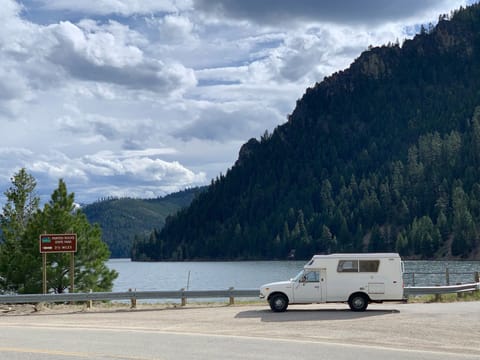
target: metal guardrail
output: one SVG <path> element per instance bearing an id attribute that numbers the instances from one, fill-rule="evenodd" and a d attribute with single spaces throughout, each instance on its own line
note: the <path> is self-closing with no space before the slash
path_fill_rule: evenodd
<path id="1" fill-rule="evenodd" d="M 480 290 L 480 282 L 476 283 L 458 285 L 438 286 L 408 287 L 404 287 L 404 296 L 409 297 L 407 296 L 424 295 L 436 295 L 454 293 L 463 293 L 461 292 Z"/>
<path id="2" fill-rule="evenodd" d="M 242 297 L 247 298 L 259 297 L 259 290 L 255 289 L 237 289 L 231 288 L 226 290 L 185 290 L 181 289 L 176 291 L 139 291 L 117 292 L 103 292 L 81 293 L 47 294 L 31 294 L 9 295 L 0 295 L 0 303 L 5 303 L 9 304 L 18 303 L 39 303 L 43 302 L 47 303 L 64 302 L 102 301 L 123 300 L 128 300 L 132 301 L 150 299 L 181 299 L 183 303 L 187 298 L 229 298 L 232 304 L 234 298 Z"/>
<path id="3" fill-rule="evenodd" d="M 29 303 L 49 303 L 72 302 L 101 301 L 130 300 L 133 306 L 137 300 L 156 299 L 181 299 L 183 305 L 188 298 L 228 298 L 233 305 L 234 298 L 258 298 L 260 293 L 258 289 L 237 289 L 231 288 L 226 290 L 184 290 L 184 289 L 169 291 L 139 291 L 117 292 L 66 293 L 62 294 L 31 294 L 9 295 L 0 295 L 0 304 Z M 424 286 L 420 287 L 416 286 L 404 287 L 404 297 L 419 295 L 436 295 L 452 293 L 460 293 L 470 291 L 480 290 L 480 282 L 476 283 L 444 286 Z"/>

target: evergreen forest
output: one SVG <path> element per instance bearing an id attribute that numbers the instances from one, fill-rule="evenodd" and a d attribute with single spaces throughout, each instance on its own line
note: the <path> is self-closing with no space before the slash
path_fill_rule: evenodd
<path id="1" fill-rule="evenodd" d="M 436 26 L 424 28 L 411 40 L 367 49 L 349 67 L 308 88 L 285 123 L 242 146 L 237 162 L 225 173 L 214 179 L 209 187 L 195 198 L 190 206 L 167 218 L 165 226 L 135 240 L 132 251 L 132 260 L 227 260 L 309 258 L 314 254 L 338 252 L 397 251 L 404 257 L 419 259 L 450 258 L 480 258 L 480 5 L 476 4 L 447 15 L 441 15 Z"/>
<path id="2" fill-rule="evenodd" d="M 154 228 L 159 228 L 163 227 L 166 217 L 173 214 L 182 208 L 188 206 L 195 196 L 205 188 L 202 187 L 195 187 L 161 197 L 152 199 L 116 198 L 106 198 L 85 206 L 81 209 L 90 222 L 99 224 L 102 230 L 102 240 L 108 245 L 112 258 L 129 258 L 131 253 L 133 241 L 135 237 L 142 237 L 150 232 Z"/>

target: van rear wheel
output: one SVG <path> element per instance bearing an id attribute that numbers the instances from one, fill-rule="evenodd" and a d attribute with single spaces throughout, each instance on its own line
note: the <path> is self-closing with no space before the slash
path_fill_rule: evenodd
<path id="1" fill-rule="evenodd" d="M 364 294 L 359 293 L 351 295 L 348 301 L 349 306 L 352 311 L 360 312 L 361 311 L 365 311 L 368 305 L 368 299 L 366 295 Z"/>
<path id="2" fill-rule="evenodd" d="M 269 300 L 269 303 L 272 311 L 277 312 L 285 312 L 288 306 L 288 300 L 286 296 L 282 294 L 273 294 Z"/>

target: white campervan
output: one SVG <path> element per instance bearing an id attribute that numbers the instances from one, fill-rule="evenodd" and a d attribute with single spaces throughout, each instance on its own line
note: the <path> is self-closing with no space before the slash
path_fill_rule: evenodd
<path id="1" fill-rule="evenodd" d="M 272 310 L 276 312 L 286 311 L 289 304 L 300 304 L 338 302 L 348 302 L 352 311 L 364 311 L 370 302 L 397 301 L 403 301 L 403 263 L 398 253 L 367 253 L 363 254 L 344 254 L 316 255 L 305 265 L 303 270 L 294 278 L 288 281 L 279 282 L 263 285 L 260 289 L 260 297 L 268 300 Z"/>

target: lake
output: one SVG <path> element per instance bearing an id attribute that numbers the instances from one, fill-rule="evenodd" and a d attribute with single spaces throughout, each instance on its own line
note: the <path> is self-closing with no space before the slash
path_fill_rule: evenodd
<path id="1" fill-rule="evenodd" d="M 182 288 L 190 290 L 218 290 L 233 287 L 237 289 L 257 289 L 262 285 L 270 282 L 286 280 L 295 276 L 305 265 L 306 261 L 253 261 L 231 262 L 133 262 L 129 259 L 110 259 L 107 264 L 111 269 L 115 269 L 119 274 L 114 284 L 113 292 L 122 292 L 131 289 L 142 291 L 178 290 Z M 405 272 L 404 277 L 405 285 L 425 286 L 430 285 L 446 285 L 445 271 L 448 267 L 450 284 L 463 283 L 471 283 L 474 279 L 474 272 L 480 272 L 480 261 L 405 261 Z"/>

